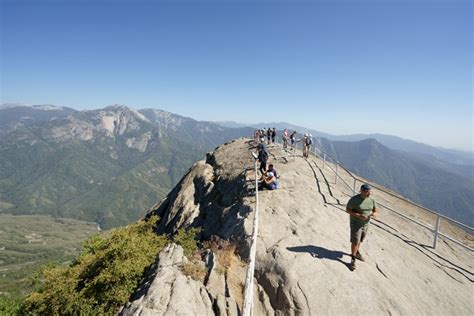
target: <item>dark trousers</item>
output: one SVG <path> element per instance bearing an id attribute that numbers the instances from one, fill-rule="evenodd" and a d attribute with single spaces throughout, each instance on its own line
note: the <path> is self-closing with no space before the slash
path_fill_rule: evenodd
<path id="1" fill-rule="evenodd" d="M 265 174 L 267 167 L 267 162 L 265 159 L 264 161 L 260 161 L 260 165 L 259 169 L 263 176 L 264 173 Z"/>

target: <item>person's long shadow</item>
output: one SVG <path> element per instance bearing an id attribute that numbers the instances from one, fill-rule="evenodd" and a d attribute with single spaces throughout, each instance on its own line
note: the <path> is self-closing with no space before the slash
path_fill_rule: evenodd
<path id="1" fill-rule="evenodd" d="M 339 262 L 343 264 L 349 269 L 349 263 L 343 261 L 342 259 L 344 255 L 349 256 L 351 255 L 341 251 L 337 251 L 329 250 L 325 248 L 317 246 L 311 245 L 304 246 L 287 247 L 288 251 L 303 253 L 305 252 L 309 253 L 312 257 L 320 259 L 327 259 Z"/>

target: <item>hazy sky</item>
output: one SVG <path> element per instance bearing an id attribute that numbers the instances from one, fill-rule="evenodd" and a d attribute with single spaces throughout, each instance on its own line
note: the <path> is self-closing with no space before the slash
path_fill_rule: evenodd
<path id="1" fill-rule="evenodd" d="M 123 104 L 136 108 L 154 107 L 201 120 L 229 120 L 242 122 L 285 121 L 333 134 L 376 133 L 392 134 L 434 145 L 473 150 L 473 9 L 471 0 L 397 0 L 243 1 L 209 1 L 33 0 L 1 0 L 1 101 L 31 104 L 51 104 L 83 109 L 97 108 L 112 104 Z"/>

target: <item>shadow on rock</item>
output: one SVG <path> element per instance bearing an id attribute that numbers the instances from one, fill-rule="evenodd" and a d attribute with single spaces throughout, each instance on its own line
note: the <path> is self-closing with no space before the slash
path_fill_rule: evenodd
<path id="1" fill-rule="evenodd" d="M 287 247 L 287 250 L 294 252 L 305 253 L 309 253 L 312 257 L 320 259 L 327 259 L 340 262 L 349 268 L 349 264 L 341 260 L 344 255 L 349 256 L 351 255 L 341 251 L 337 251 L 329 250 L 325 248 L 311 245 L 307 245 L 305 246 Z"/>

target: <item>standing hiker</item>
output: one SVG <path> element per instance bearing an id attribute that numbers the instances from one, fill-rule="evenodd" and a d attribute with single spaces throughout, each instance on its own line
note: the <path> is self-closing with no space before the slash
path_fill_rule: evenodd
<path id="1" fill-rule="evenodd" d="M 310 147 L 312 143 L 312 135 L 307 133 L 304 135 L 303 144 L 304 148 L 303 149 L 303 157 L 307 158 L 309 157 Z"/>
<path id="2" fill-rule="evenodd" d="M 261 129 L 260 132 L 260 142 L 263 143 L 264 143 L 265 137 L 265 133 L 266 135 L 265 129 Z"/>
<path id="3" fill-rule="evenodd" d="M 272 140 L 272 144 L 273 143 L 275 142 L 276 132 L 275 126 L 272 130 L 271 136 Z"/>
<path id="4" fill-rule="evenodd" d="M 258 156 L 257 158 L 260 164 L 260 165 L 259 169 L 262 174 L 262 177 L 265 173 L 267 168 L 267 162 L 269 154 L 268 153 L 265 143 L 261 143 L 258 148 L 259 148 Z"/>
<path id="5" fill-rule="evenodd" d="M 285 129 L 283 133 L 283 148 L 285 148 L 286 149 L 288 145 L 288 140 L 289 136 L 288 131 L 285 127 Z"/>
<path id="6" fill-rule="evenodd" d="M 297 132 L 295 131 L 293 131 L 290 136 L 291 146 L 293 147 L 296 141 L 296 136 Z"/>
<path id="7" fill-rule="evenodd" d="M 350 230 L 351 252 L 351 262 L 349 267 L 351 271 L 354 271 L 356 267 L 356 260 L 365 261 L 359 251 L 360 245 L 366 237 L 371 217 L 376 218 L 377 214 L 376 203 L 374 199 L 370 197 L 371 189 L 368 184 L 363 184 L 360 188 L 360 193 L 354 196 L 349 200 L 345 211 L 350 214 Z"/>

